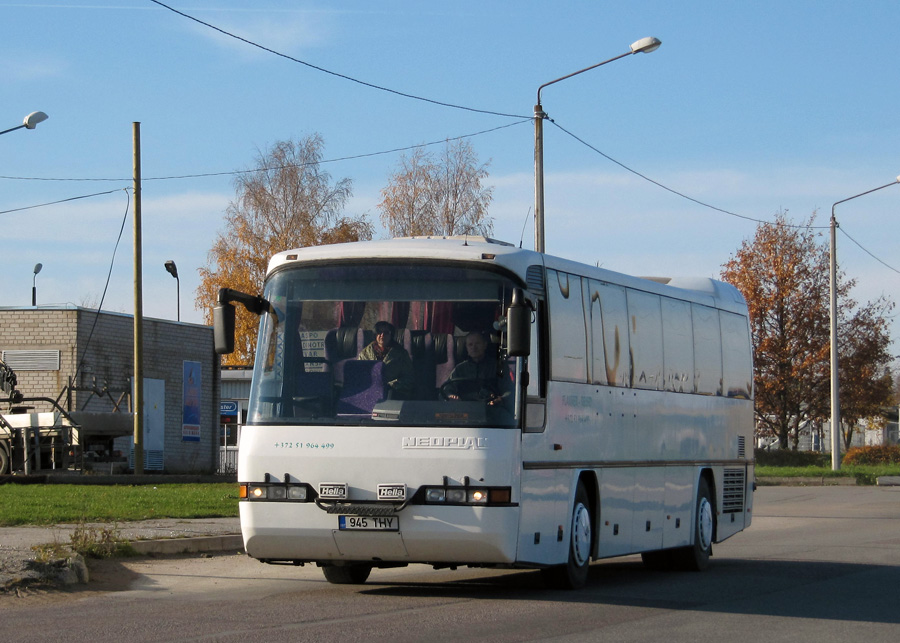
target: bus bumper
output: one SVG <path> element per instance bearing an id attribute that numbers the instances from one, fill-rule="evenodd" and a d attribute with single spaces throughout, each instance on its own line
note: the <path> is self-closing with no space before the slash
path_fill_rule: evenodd
<path id="1" fill-rule="evenodd" d="M 249 556 L 265 561 L 326 562 L 350 561 L 384 563 L 510 564 L 515 563 L 519 514 L 519 507 L 424 506 L 420 505 L 408 506 L 395 516 L 400 520 L 397 531 L 340 529 L 339 516 L 326 513 L 313 504 L 242 502 L 240 508 L 244 545 Z"/>

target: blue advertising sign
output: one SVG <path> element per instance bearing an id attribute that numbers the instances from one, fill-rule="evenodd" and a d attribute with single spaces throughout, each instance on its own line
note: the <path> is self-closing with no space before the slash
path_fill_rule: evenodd
<path id="1" fill-rule="evenodd" d="M 183 361 L 183 403 L 182 440 L 188 442 L 200 442 L 201 378 L 201 363 L 192 361 Z"/>

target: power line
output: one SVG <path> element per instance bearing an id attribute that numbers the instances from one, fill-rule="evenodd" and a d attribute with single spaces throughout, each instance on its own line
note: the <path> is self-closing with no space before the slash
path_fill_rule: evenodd
<path id="1" fill-rule="evenodd" d="M 103 192 L 77 196 L 46 203 L 39 204 L 1 211 L 0 210 L 0 215 L 48 206 L 72 201 L 82 199 L 90 198 L 98 196 L 110 194 L 118 191 L 121 189 L 116 189 Z"/>
<path id="2" fill-rule="evenodd" d="M 704 202 L 669 187 L 639 172 L 606 154 L 597 148 L 561 126 L 552 119 L 546 118 L 553 124 L 562 131 L 598 154 L 629 172 L 669 192 L 699 205 L 730 216 L 766 225 L 778 225 L 786 227 L 818 229 L 825 229 L 830 226 L 806 226 L 783 223 L 777 223 L 747 216 L 732 212 Z M 837 228 L 851 241 L 872 258 L 894 272 L 900 274 L 900 270 L 893 267 L 875 255 L 850 236 L 843 228 Z"/>
<path id="3" fill-rule="evenodd" d="M 282 166 L 286 167 L 300 167 L 311 164 L 322 164 L 353 160 L 397 153 L 441 144 L 450 141 L 460 140 L 486 134 L 532 121 L 533 118 L 523 118 L 522 120 L 469 134 L 460 135 L 429 142 L 386 150 L 334 158 L 305 164 Z M 254 169 L 165 176 L 151 177 L 144 177 L 142 181 L 155 181 L 213 177 L 245 174 L 262 171 L 281 168 L 256 168 Z M 0 175 L 0 179 L 11 180 L 35 181 L 112 182 L 128 181 L 132 178 L 70 178 L 28 177 Z"/>
<path id="4" fill-rule="evenodd" d="M 474 108 L 435 100 L 403 92 L 368 82 L 318 66 L 272 49 L 237 35 L 178 10 L 157 0 L 150 1 L 172 12 L 231 38 L 235 39 L 272 54 L 321 72 L 362 85 L 369 88 L 389 93 L 403 97 L 445 107 L 478 113 L 515 118 L 529 118 L 524 116 Z"/>
<path id="5" fill-rule="evenodd" d="M 100 317 L 100 313 L 107 293 L 110 282 L 118 247 L 121 241 L 130 206 L 130 194 L 127 188 L 125 191 L 127 197 L 126 206 L 121 225 L 113 251 L 107 276 L 106 281 L 88 337 L 83 352 L 83 357 L 77 366 L 72 378 L 72 381 L 77 383 L 77 379 L 78 373 L 84 364 L 93 335 Z"/>
<path id="6" fill-rule="evenodd" d="M 900 270 L 897 269 L 888 264 L 863 246 L 846 232 L 842 225 L 837 228 L 841 232 L 851 241 L 863 251 L 867 254 L 872 258 L 883 265 L 890 270 L 896 273 L 900 274 Z"/>
<path id="7" fill-rule="evenodd" d="M 236 171 L 176 176 L 155 177 L 142 179 L 146 181 L 195 178 L 214 176 L 247 174 L 255 172 L 329 163 L 333 163 L 391 154 L 422 148 L 481 135 L 522 124 L 526 122 L 532 122 L 531 118 L 523 118 L 523 120 L 469 134 L 450 137 L 436 141 L 381 151 L 328 159 L 301 164 L 293 164 L 277 167 L 270 167 Z"/>
<path id="8" fill-rule="evenodd" d="M 699 205 L 730 216 L 763 224 L 771 224 L 771 222 L 732 212 L 704 202 L 678 191 L 663 184 L 628 166 L 603 152 L 594 146 L 557 123 L 553 119 L 547 118 L 556 127 L 580 143 L 606 159 L 614 163 L 629 172 L 675 195 Z"/>

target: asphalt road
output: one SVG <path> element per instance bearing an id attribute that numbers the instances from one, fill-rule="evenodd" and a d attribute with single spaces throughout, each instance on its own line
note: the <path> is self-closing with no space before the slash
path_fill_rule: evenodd
<path id="1" fill-rule="evenodd" d="M 575 593 L 545 590 L 537 572 L 480 570 L 434 571 L 424 566 L 375 571 L 364 586 L 337 586 L 326 583 L 319 569 L 267 566 L 235 553 L 207 557 L 119 560 L 92 566 L 92 584 L 76 592 L 39 594 L 0 604 L 3 641 L 292 641 L 665 641 L 669 643 L 708 641 L 739 642 L 893 642 L 900 639 L 900 487 L 761 487 L 756 493 L 752 528 L 715 547 L 712 570 L 704 573 L 664 573 L 645 570 L 636 556 L 594 563 L 588 587 Z"/>

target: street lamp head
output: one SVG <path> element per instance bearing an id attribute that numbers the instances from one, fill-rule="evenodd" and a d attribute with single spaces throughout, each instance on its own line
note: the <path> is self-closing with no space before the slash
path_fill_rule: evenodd
<path id="1" fill-rule="evenodd" d="M 650 53 L 658 49 L 661 45 L 661 41 L 654 37 L 646 37 L 634 42 L 631 46 L 631 54 L 642 53 Z"/>
<path id="2" fill-rule="evenodd" d="M 173 260 L 169 260 L 165 262 L 165 268 L 169 274 L 171 274 L 174 278 L 178 279 L 177 266 Z"/>
<path id="3" fill-rule="evenodd" d="M 37 263 L 34 267 L 33 271 L 34 275 L 36 275 L 40 273 L 42 269 L 42 265 L 41 263 Z"/>
<path id="4" fill-rule="evenodd" d="M 24 126 L 28 129 L 35 129 L 36 125 L 48 119 L 48 115 L 41 111 L 36 111 L 31 113 L 26 116 L 23 122 Z"/>

